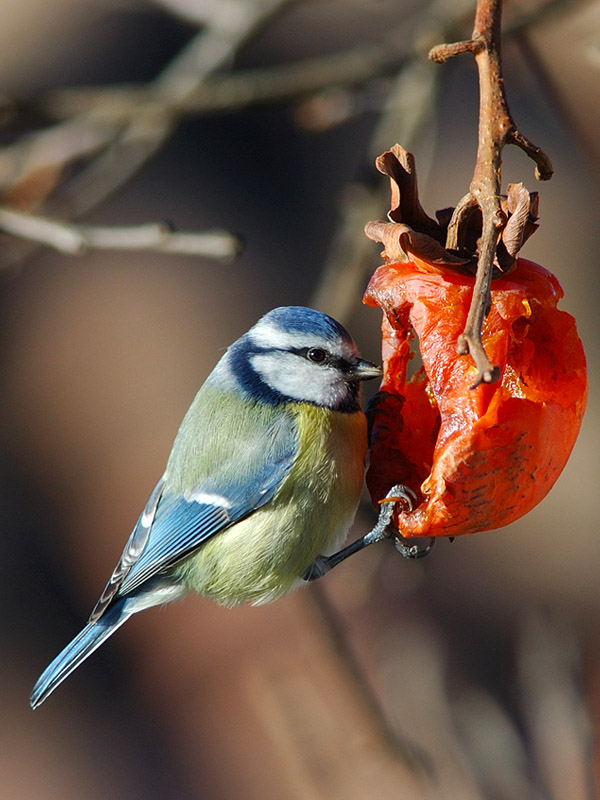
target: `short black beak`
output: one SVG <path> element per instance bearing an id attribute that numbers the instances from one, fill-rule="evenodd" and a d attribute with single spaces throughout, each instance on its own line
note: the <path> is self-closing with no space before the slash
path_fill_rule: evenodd
<path id="1" fill-rule="evenodd" d="M 382 369 L 374 363 L 359 358 L 352 369 L 352 375 L 360 381 L 381 377 L 383 373 Z"/>

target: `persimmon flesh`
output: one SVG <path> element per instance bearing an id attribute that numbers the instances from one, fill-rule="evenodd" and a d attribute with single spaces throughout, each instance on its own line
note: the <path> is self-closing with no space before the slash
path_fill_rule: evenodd
<path id="1" fill-rule="evenodd" d="M 441 270 L 415 257 L 412 262 L 385 264 L 377 269 L 365 293 L 364 303 L 382 308 L 384 378 L 380 390 L 371 403 L 371 449 L 367 483 L 374 504 L 382 500 L 394 484 L 405 484 L 417 494 L 418 502 L 412 512 L 398 505 L 393 520 L 403 537 L 454 536 L 502 527 L 524 515 L 543 499 L 555 482 L 567 462 L 579 430 L 586 403 L 587 383 L 585 356 L 573 317 L 556 307 L 563 292 L 556 278 L 546 269 L 530 261 L 518 258 L 514 270 L 492 283 L 492 304 L 483 327 L 482 341 L 490 361 L 501 368 L 501 380 L 471 388 L 478 374 L 470 355 L 457 355 L 457 339 L 464 329 L 473 290 L 473 277 Z M 417 336 L 423 367 L 409 380 L 406 372 L 411 356 L 410 340 Z"/>

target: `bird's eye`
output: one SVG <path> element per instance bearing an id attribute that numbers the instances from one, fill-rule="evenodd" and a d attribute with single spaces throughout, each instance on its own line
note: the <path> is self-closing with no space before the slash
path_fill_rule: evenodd
<path id="1" fill-rule="evenodd" d="M 312 361 L 316 363 L 322 363 L 326 360 L 327 354 L 325 350 L 318 348 L 310 348 L 307 353 L 307 358 Z"/>

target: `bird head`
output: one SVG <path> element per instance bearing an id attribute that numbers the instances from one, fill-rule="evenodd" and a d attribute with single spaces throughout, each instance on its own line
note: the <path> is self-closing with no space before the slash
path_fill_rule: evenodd
<path id="1" fill-rule="evenodd" d="M 229 374 L 254 399 L 274 404 L 285 402 L 305 402 L 339 411 L 355 411 L 359 407 L 360 385 L 362 381 L 381 376 L 381 369 L 372 363 L 360 358 L 355 343 L 344 327 L 330 316 L 306 307 L 290 306 L 274 309 L 261 318 L 253 327 L 230 347 L 226 357 Z"/>

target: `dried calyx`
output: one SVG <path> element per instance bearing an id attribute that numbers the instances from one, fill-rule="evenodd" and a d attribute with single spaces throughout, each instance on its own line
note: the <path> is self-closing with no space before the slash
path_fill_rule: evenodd
<path id="1" fill-rule="evenodd" d="M 391 180 L 391 208 L 387 216 L 389 221 L 378 220 L 367 223 L 365 233 L 371 239 L 384 245 L 383 258 L 388 262 L 410 262 L 415 257 L 443 271 L 448 270 L 472 274 L 476 272 L 482 228 L 482 212 L 475 198 L 469 193 L 453 208 L 443 209 L 436 212 L 437 221 L 428 216 L 419 202 L 415 161 L 414 156 L 399 145 L 395 145 L 391 150 L 384 153 L 376 160 L 377 169 Z M 522 183 L 508 185 L 507 194 L 501 197 L 501 205 L 504 221 L 494 260 L 494 278 L 513 269 L 521 246 L 537 228 L 538 194 L 528 192 Z"/>

